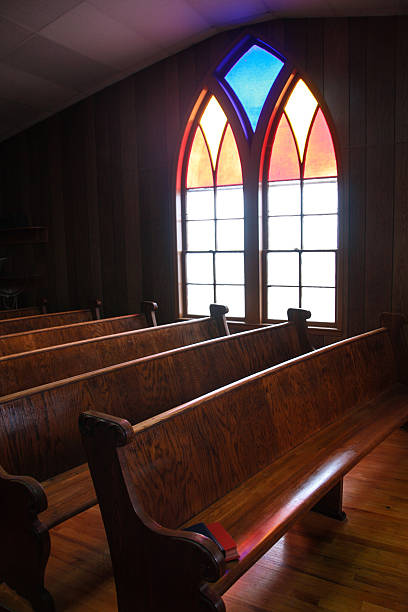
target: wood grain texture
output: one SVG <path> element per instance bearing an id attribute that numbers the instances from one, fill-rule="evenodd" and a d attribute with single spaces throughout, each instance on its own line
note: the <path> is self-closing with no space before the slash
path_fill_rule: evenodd
<path id="1" fill-rule="evenodd" d="M 86 466 L 81 466 L 84 456 L 77 425 L 78 416 L 83 411 L 102 406 L 114 414 L 123 414 L 133 422 L 149 417 L 239 378 L 301 353 L 305 343 L 305 333 L 300 333 L 300 313 L 293 312 L 292 316 L 297 321 L 207 341 L 82 375 L 4 398 L 0 410 L 1 463 L 8 472 L 34 475 L 43 482 L 49 506 L 40 518 L 42 530 L 52 527 L 89 507 L 96 502 Z M 213 304 L 211 318 L 180 323 L 150 330 L 155 332 L 176 330 L 183 330 L 185 338 L 191 341 L 193 330 L 221 334 L 227 332 L 224 316 L 225 308 Z M 27 565 L 33 564 L 34 581 L 41 593 L 45 563 L 39 568 L 33 556 L 26 560 Z M 20 595 L 27 593 L 26 575 L 31 576 L 30 571 L 20 574 L 21 583 L 11 582 Z M 30 525 L 39 523 L 35 512 L 24 518 Z M 199 547 L 193 556 L 202 557 L 204 563 L 211 562 Z M 18 498 L 9 495 L 9 505 L 19 504 Z M 4 494 L 3 481 L 0 473 L 0 497 Z M 13 567 L 19 565 L 17 552 L 13 557 Z M 2 579 L 8 583 L 6 568 Z M 304 311 L 303 324 L 310 313 Z M 5 471 L 4 481 L 7 485 L 9 476 Z M 36 602 L 36 593 L 28 598 Z"/>
<path id="2" fill-rule="evenodd" d="M 200 319 L 130 331 L 72 342 L 7 356 L 0 357 L 0 397 L 35 387 L 121 363 L 131 361 L 149 355 L 214 338 L 227 332 L 218 326 L 217 320 L 212 318 Z M 127 324 L 134 327 L 146 325 L 146 319 L 139 315 L 111 320 L 112 326 Z"/>
<path id="3" fill-rule="evenodd" d="M 0 320 L 0 336 L 49 327 L 53 327 L 61 325 L 67 325 L 80 322 L 92 320 L 94 312 L 90 309 L 83 309 L 59 313 L 47 314 L 43 314 L 21 317 L 13 319 Z"/>
<path id="4" fill-rule="evenodd" d="M 311 612 L 380 611 L 405 612 L 408 598 L 408 585 L 406 579 L 408 568 L 408 540 L 406 536 L 407 504 L 408 434 L 398 429 L 356 466 L 344 479 L 344 506 L 349 520 L 341 523 L 312 512 L 307 513 L 238 581 L 223 596 L 228 612 Z M 52 590 L 58 612 L 117 612 L 116 593 L 108 545 L 103 524 L 98 507 L 93 507 L 53 529 L 51 533 L 51 552 L 48 564 L 45 583 L 47 588 Z M 4 584 L 0 586 L 0 605 L 14 612 L 32 612 L 32 607 Z"/>
<path id="5" fill-rule="evenodd" d="M 41 314 L 44 314 L 41 306 L 31 306 L 33 307 L 19 308 L 21 309 L 1 310 L 0 312 L 0 320 L 30 316 Z"/>
<path id="6" fill-rule="evenodd" d="M 163 593 L 167 594 L 167 606 L 184 611 L 223 610 L 222 595 L 276 542 L 286 533 L 295 520 L 339 487 L 339 482 L 346 473 L 408 418 L 408 386 L 399 382 L 389 331 L 382 329 L 344 341 L 246 378 L 131 428 L 127 421 L 94 412 L 81 414 L 80 425 L 111 551 L 120 612 L 133 610 L 135 588 L 143 607 L 152 611 L 164 609 Z M 187 523 L 210 522 L 221 521 L 237 542 L 240 559 L 226 571 L 213 550 L 213 543 L 197 534 L 187 536 L 179 529 Z M 209 556 L 205 569 L 212 562 L 214 567 L 210 580 L 204 568 L 199 581 L 201 559 L 193 557 L 197 546 L 205 547 Z"/>
<path id="7" fill-rule="evenodd" d="M 21 332 L 0 337 L 0 356 L 9 355 L 82 340 L 92 338 L 130 331 L 142 328 L 146 326 L 145 316 L 138 314 L 93 321 L 89 321 L 30 331 L 31 332 Z"/>
<path id="8" fill-rule="evenodd" d="M 79 415 L 83 410 L 104 408 L 109 413 L 123 415 L 133 423 L 143 420 L 233 381 L 302 353 L 294 324 L 288 323 L 204 342 L 102 369 L 95 372 L 85 373 L 75 377 L 3 397 L 0 406 L 1 465 L 10 473 L 31 475 L 42 481 L 82 463 L 85 458 L 76 424 Z M 191 342 L 192 334 L 187 323 L 181 323 L 178 329 L 185 330 L 185 342 Z M 42 450 L 44 444 L 47 449 L 46 455 Z M 202 320 L 195 328 L 203 325 Z"/>

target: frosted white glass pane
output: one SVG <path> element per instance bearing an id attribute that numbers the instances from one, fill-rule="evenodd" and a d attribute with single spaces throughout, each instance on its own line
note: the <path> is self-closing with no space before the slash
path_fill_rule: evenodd
<path id="1" fill-rule="evenodd" d="M 186 223 L 187 243 L 187 250 L 192 251 L 204 251 L 215 250 L 215 225 L 214 221 L 189 221 Z"/>
<path id="2" fill-rule="evenodd" d="M 289 250 L 301 247 L 301 224 L 300 217 L 272 217 L 268 219 L 269 250 Z"/>
<path id="3" fill-rule="evenodd" d="M 292 287 L 268 287 L 268 302 L 267 306 L 268 314 L 268 319 L 287 320 L 287 312 L 288 308 L 299 308 L 299 292 L 298 288 Z"/>
<path id="4" fill-rule="evenodd" d="M 209 219 L 214 218 L 214 189 L 203 189 L 201 190 L 188 190 L 186 194 L 186 218 L 190 220 Z"/>
<path id="5" fill-rule="evenodd" d="M 228 250 L 244 250 L 244 219 L 240 220 L 235 220 L 217 221 L 217 250 L 225 251 Z"/>
<path id="6" fill-rule="evenodd" d="M 213 258 L 212 254 L 202 253 L 204 254 L 188 253 L 186 256 L 186 271 L 187 283 L 203 283 L 201 284 L 213 283 Z"/>
<path id="7" fill-rule="evenodd" d="M 243 190 L 242 186 L 237 187 L 217 188 L 217 218 L 244 218 L 244 207 Z"/>
<path id="8" fill-rule="evenodd" d="M 229 310 L 228 317 L 245 317 L 245 292 L 243 286 L 216 285 L 216 302 L 228 306 Z"/>
<path id="9" fill-rule="evenodd" d="M 303 286 L 307 285 L 329 287 L 335 287 L 335 253 L 302 253 L 302 284 Z"/>
<path id="10" fill-rule="evenodd" d="M 209 305 L 214 302 L 214 293 L 212 285 L 187 285 L 187 314 L 208 316 L 209 310 Z"/>
<path id="11" fill-rule="evenodd" d="M 307 250 L 324 249 L 337 249 L 337 215 L 325 215 L 321 216 L 305 216 L 303 222 L 303 248 Z"/>
<path id="12" fill-rule="evenodd" d="M 285 107 L 285 110 L 291 124 L 297 142 L 301 161 L 303 158 L 305 144 L 310 125 L 317 105 L 317 101 L 303 80 L 299 80 L 294 89 Z"/>
<path id="13" fill-rule="evenodd" d="M 337 180 L 325 180 L 305 180 L 303 186 L 303 213 L 306 214 L 332 213 L 336 213 L 338 209 L 338 201 Z"/>
<path id="14" fill-rule="evenodd" d="M 335 322 L 335 289 L 327 288 L 302 288 L 302 303 L 301 307 L 311 311 L 311 320 L 317 322 L 324 322 L 331 323 Z"/>
<path id="15" fill-rule="evenodd" d="M 202 127 L 210 150 L 213 166 L 215 168 L 218 150 L 225 124 L 227 120 L 226 116 L 216 98 L 212 96 L 201 118 L 200 123 Z"/>
<path id="16" fill-rule="evenodd" d="M 289 181 L 287 182 L 279 182 L 269 183 L 268 194 L 268 213 L 270 216 L 275 215 L 299 215 L 301 211 L 301 200 L 300 181 Z"/>
<path id="17" fill-rule="evenodd" d="M 215 255 L 216 275 L 216 284 L 244 284 L 244 253 L 218 253 Z"/>
<path id="18" fill-rule="evenodd" d="M 299 286 L 299 253 L 268 253 L 267 257 L 268 285 L 282 285 Z"/>

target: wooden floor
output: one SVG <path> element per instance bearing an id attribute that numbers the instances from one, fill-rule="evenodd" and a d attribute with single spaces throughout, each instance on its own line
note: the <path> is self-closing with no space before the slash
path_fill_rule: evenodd
<path id="1" fill-rule="evenodd" d="M 340 523 L 311 512 L 306 516 L 261 559 L 225 596 L 227 612 L 284 612 L 288 611 L 353 612 L 408 611 L 408 430 L 399 430 L 361 462 L 345 479 L 345 507 L 348 517 L 346 522 Z M 58 612 L 113 612 L 117 610 L 109 554 L 98 509 L 93 508 L 55 529 L 52 540 L 52 554 L 48 565 L 47 586 L 54 596 Z M 2 585 L 0 589 L 0 607 L 17 612 L 31 612 L 31 607 Z"/>

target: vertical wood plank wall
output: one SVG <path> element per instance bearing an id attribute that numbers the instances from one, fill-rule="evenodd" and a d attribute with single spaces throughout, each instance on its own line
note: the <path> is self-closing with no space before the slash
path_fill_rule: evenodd
<path id="1" fill-rule="evenodd" d="M 53 306 L 63 308 L 85 303 L 97 294 L 103 298 L 107 316 L 137 310 L 142 297 L 159 301 L 161 323 L 177 318 L 173 222 L 176 160 L 183 129 L 205 76 L 243 30 L 238 29 L 219 34 L 98 93 L 0 145 L 0 217 L 14 219 L 18 223 L 43 224 L 49 226 L 47 293 Z M 377 326 L 379 313 L 385 310 L 408 311 L 408 264 L 406 251 L 408 223 L 408 17 L 374 18 L 276 20 L 251 26 L 250 32 L 264 37 L 298 66 L 322 95 L 334 121 L 341 160 L 341 195 L 345 210 L 344 221 L 345 279 L 343 296 L 347 335 Z"/>

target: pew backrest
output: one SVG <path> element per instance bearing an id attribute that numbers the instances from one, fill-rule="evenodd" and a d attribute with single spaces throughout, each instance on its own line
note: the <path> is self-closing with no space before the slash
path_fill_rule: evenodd
<path id="1" fill-rule="evenodd" d="M 349 412 L 377 397 L 398 380 L 392 345 L 388 331 L 383 328 L 330 346 L 250 376 L 124 430 L 116 452 L 131 499 L 142 513 L 166 528 L 177 528 L 280 457 L 326 426 L 347 416 Z M 97 454 L 92 453 L 94 466 L 98 463 Z M 86 423 L 86 414 L 80 419 Z"/>
<path id="2" fill-rule="evenodd" d="M 8 319 L 12 319 L 21 317 L 32 316 L 40 314 L 46 314 L 47 310 L 46 309 L 46 305 L 45 301 L 42 305 L 38 306 L 34 306 L 15 309 L 5 310 L 0 310 L 0 320 L 2 321 Z"/>
<path id="3" fill-rule="evenodd" d="M 69 343 L 23 353 L 0 357 L 0 396 L 6 395 L 107 367 L 112 365 L 135 360 L 142 357 L 218 337 L 226 333 L 225 320 L 225 310 L 217 308 L 214 316 L 147 328 Z"/>
<path id="4" fill-rule="evenodd" d="M 31 316 L 24 316 L 10 319 L 0 320 L 0 336 L 38 329 L 53 327 L 61 325 L 67 325 L 91 320 L 95 318 L 95 309 L 89 308 L 85 309 L 75 310 L 57 313 L 33 315 Z"/>
<path id="5" fill-rule="evenodd" d="M 3 397 L 0 403 L 0 463 L 7 472 L 19 475 L 28 474 L 42 481 L 84 462 L 85 458 L 77 425 L 78 415 L 85 410 L 103 410 L 108 413 L 121 415 L 132 423 L 136 423 L 248 375 L 303 353 L 295 322 L 290 322 L 226 336 L 121 364 Z"/>
<path id="6" fill-rule="evenodd" d="M 12 355 L 16 354 L 73 342 L 135 330 L 157 325 L 156 316 L 157 306 L 156 302 L 147 302 L 142 304 L 143 312 L 139 314 L 134 314 L 117 317 L 83 322 L 40 329 L 12 334 L 0 337 L 0 356 Z"/>

